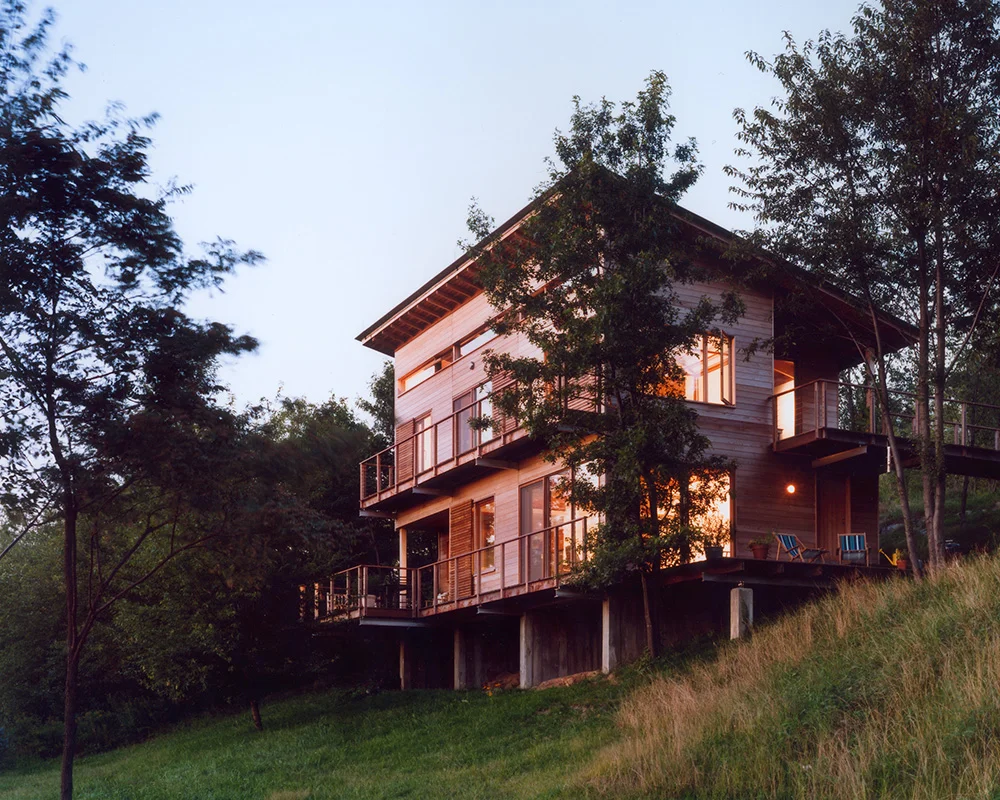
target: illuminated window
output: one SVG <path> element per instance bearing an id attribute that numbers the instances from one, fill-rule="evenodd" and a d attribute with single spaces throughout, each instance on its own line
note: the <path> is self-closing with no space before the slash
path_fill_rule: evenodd
<path id="1" fill-rule="evenodd" d="M 677 357 L 677 363 L 684 375 L 678 383 L 677 388 L 684 398 L 692 401 L 723 405 L 734 405 L 733 364 L 732 355 L 733 341 L 731 337 L 716 337 L 706 334 L 697 337 L 690 351 L 682 351 Z"/>
<path id="2" fill-rule="evenodd" d="M 476 549 L 486 548 L 480 554 L 480 569 L 483 571 L 495 568 L 495 550 L 494 546 L 496 541 L 495 532 L 495 506 L 493 497 L 476 503 L 474 516 Z"/>
<path id="3" fill-rule="evenodd" d="M 705 546 L 718 546 L 731 549 L 730 523 L 732 510 L 730 491 L 730 475 L 725 472 L 711 472 L 691 477 L 687 490 L 682 492 L 680 483 L 673 479 L 667 482 L 664 502 L 659 509 L 659 516 L 666 524 L 681 526 L 685 524 L 682 516 L 686 513 L 686 525 L 693 533 L 693 537 L 686 543 L 681 543 L 677 552 L 667 560 L 679 559 L 679 563 L 703 557 Z"/>

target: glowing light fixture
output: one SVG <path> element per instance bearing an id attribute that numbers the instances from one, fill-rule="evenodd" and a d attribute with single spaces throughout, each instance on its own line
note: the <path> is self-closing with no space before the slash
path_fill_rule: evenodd
<path id="1" fill-rule="evenodd" d="M 794 495 L 796 491 L 796 487 L 795 484 L 789 483 L 785 488 L 786 493 L 790 495 Z"/>

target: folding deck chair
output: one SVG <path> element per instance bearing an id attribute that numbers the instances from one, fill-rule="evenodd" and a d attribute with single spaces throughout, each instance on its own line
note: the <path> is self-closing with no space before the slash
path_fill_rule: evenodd
<path id="1" fill-rule="evenodd" d="M 863 564 L 867 566 L 870 564 L 870 551 L 867 546 L 865 533 L 838 534 L 838 542 L 837 555 L 841 563 L 848 564 Z"/>
<path id="2" fill-rule="evenodd" d="M 820 559 L 830 551 L 818 548 L 807 548 L 803 546 L 795 534 L 785 534 L 775 533 L 779 548 L 778 559 L 784 551 L 790 561 L 798 560 L 802 562 L 814 562 Z"/>

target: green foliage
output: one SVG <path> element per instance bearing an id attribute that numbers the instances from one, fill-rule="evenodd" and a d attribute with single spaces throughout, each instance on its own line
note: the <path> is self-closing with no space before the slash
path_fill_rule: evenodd
<path id="1" fill-rule="evenodd" d="M 357 404 L 360 409 L 370 415 L 375 423 L 373 427 L 379 449 L 387 448 L 395 439 L 395 417 L 394 404 L 396 393 L 396 386 L 394 368 L 392 361 L 386 361 L 381 371 L 373 376 L 369 384 L 371 397 L 359 399 Z"/>
<path id="2" fill-rule="evenodd" d="M 667 113 L 669 90 L 664 73 L 653 72 L 634 103 L 585 105 L 576 97 L 569 131 L 554 137 L 559 163 L 549 163 L 549 178 L 540 189 L 531 212 L 512 236 L 491 232 L 492 221 L 475 206 L 470 212 L 469 227 L 479 241 L 470 251 L 480 265 L 480 281 L 498 316 L 494 326 L 498 333 L 523 336 L 535 349 L 531 356 L 488 351 L 483 359 L 495 382 L 504 374 L 515 379 L 512 387 L 499 392 L 494 404 L 519 420 L 533 436 L 545 439 L 549 458 L 573 468 L 577 480 L 566 487 L 576 507 L 601 513 L 606 523 L 598 527 L 582 581 L 603 585 L 622 578 L 625 572 L 655 570 L 664 561 L 688 559 L 701 534 L 690 522 L 707 501 L 708 477 L 729 467 L 723 460 L 707 457 L 708 440 L 697 429 L 697 414 L 676 389 L 681 373 L 675 357 L 690 350 L 706 330 L 720 336 L 717 325 L 733 321 L 743 309 L 737 296 L 729 292 L 718 298 L 703 297 L 691 309 L 682 306 L 675 285 L 713 277 L 696 262 L 698 246 L 679 229 L 676 201 L 701 173 L 693 140 L 674 146 L 669 142 L 675 119 Z M 589 410 L 580 410 L 580 398 L 589 398 Z"/>
<path id="3" fill-rule="evenodd" d="M 1000 8 L 989 0 L 928 3 L 915 0 L 887 0 L 879 5 L 863 5 L 852 22 L 852 36 L 826 32 L 800 46 L 786 33 L 786 50 L 769 62 L 752 52 L 749 60 L 780 83 L 781 93 L 769 107 L 735 112 L 742 144 L 737 153 L 750 162 L 744 169 L 728 168 L 738 182 L 736 207 L 753 214 L 759 227 L 751 240 L 812 271 L 860 299 L 866 315 L 890 310 L 917 330 L 914 378 L 919 425 L 918 440 L 932 569 L 943 561 L 942 517 L 945 500 L 946 390 L 970 338 L 976 340 L 979 326 L 994 327 L 998 273 L 995 256 L 1000 242 L 1000 123 L 995 99 L 1000 93 Z M 872 383 L 883 390 L 890 385 L 884 358 L 890 349 L 879 339 L 872 348 Z M 839 319 L 826 335 L 854 336 L 860 356 L 871 346 Z M 905 500 L 901 497 L 911 553 L 916 545 Z"/>

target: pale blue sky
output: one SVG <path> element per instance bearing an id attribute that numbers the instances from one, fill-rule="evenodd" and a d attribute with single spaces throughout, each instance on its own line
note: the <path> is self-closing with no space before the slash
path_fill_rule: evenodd
<path id="1" fill-rule="evenodd" d="M 383 358 L 354 341 L 357 334 L 458 256 L 468 202 L 474 195 L 499 223 L 521 207 L 542 178 L 554 128 L 567 125 L 574 93 L 586 100 L 633 98 L 652 68 L 666 71 L 673 89 L 676 138 L 697 137 L 706 174 L 683 204 L 728 228 L 750 225 L 727 209 L 729 180 L 721 173 L 736 146 L 732 109 L 768 103 L 775 90 L 743 57 L 748 49 L 769 57 L 781 49 L 783 29 L 802 41 L 826 27 L 846 31 L 858 0 L 721 2 L 594 2 L 502 3 L 413 2 L 345 3 L 301 0 L 278 4 L 256 0 L 62 0 L 55 38 L 72 42 L 88 72 L 71 79 L 72 115 L 99 116 L 107 101 L 122 101 L 134 116 L 159 111 L 153 166 L 159 179 L 193 183 L 196 191 L 174 209 L 179 230 L 190 244 L 222 235 L 264 252 L 268 263 L 242 272 L 219 294 L 192 303 L 193 313 L 225 321 L 261 339 L 260 352 L 226 366 L 222 374 L 240 405 L 282 392 L 320 402 L 332 394 L 356 398 Z"/>

